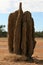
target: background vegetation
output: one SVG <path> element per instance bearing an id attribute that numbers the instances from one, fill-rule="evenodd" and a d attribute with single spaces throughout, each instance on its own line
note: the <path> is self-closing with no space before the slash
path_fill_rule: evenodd
<path id="1" fill-rule="evenodd" d="M 0 25 L 0 37 L 7 37 L 7 31 L 3 28 L 7 27 L 4 25 Z"/>
<path id="2" fill-rule="evenodd" d="M 5 27 L 5 25 L 0 25 L 0 37 L 7 37 L 8 32 L 5 30 L 6 25 Z M 43 31 L 41 32 L 35 32 L 34 36 L 35 34 L 35 37 L 42 37 L 43 39 Z"/>
<path id="3" fill-rule="evenodd" d="M 43 31 L 41 32 L 35 32 L 35 37 L 43 37 Z"/>

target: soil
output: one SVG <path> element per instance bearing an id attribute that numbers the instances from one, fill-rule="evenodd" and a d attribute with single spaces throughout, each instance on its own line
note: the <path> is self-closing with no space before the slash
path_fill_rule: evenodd
<path id="1" fill-rule="evenodd" d="M 36 42 L 37 42 L 34 50 L 34 54 L 32 56 L 34 60 L 34 62 L 26 61 L 26 57 L 22 55 L 23 56 L 14 54 L 9 53 L 8 46 L 8 38 L 0 38 L 0 65 L 43 65 L 43 38 L 35 38 Z"/>

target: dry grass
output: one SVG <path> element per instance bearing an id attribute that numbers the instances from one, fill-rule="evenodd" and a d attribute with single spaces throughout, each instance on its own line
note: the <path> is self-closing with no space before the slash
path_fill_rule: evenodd
<path id="1" fill-rule="evenodd" d="M 33 56 L 34 59 L 34 63 L 32 63 L 24 61 L 26 58 L 26 57 L 14 54 L 10 54 L 8 51 L 8 39 L 6 38 L 0 38 L 0 65 L 43 65 L 43 38 L 36 38 L 37 43 L 36 44 L 36 45 Z"/>

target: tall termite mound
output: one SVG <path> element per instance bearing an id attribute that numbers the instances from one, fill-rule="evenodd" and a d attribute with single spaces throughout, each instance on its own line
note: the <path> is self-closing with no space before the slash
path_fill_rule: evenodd
<path id="1" fill-rule="evenodd" d="M 10 14 L 9 16 L 8 23 L 8 41 L 9 51 L 12 53 L 14 53 L 28 56 L 32 56 L 33 52 L 34 52 L 35 44 L 36 44 L 34 34 L 34 21 L 32 17 L 30 12 L 28 11 L 27 11 L 23 13 L 22 8 L 22 3 L 20 3 L 19 8 L 19 10 L 15 11 L 15 12 Z"/>
<path id="2" fill-rule="evenodd" d="M 34 51 L 35 43 L 36 45 L 34 34 L 35 30 L 34 32 L 34 22 L 30 12 L 28 11 L 27 11 L 23 13 L 23 17 L 22 22 L 23 20 L 22 33 L 22 45 L 21 43 L 22 49 L 22 54 L 26 55 L 27 56 L 32 56 L 32 55 Z"/>
<path id="3" fill-rule="evenodd" d="M 18 15 L 18 11 L 14 11 L 16 12 L 10 14 L 9 16 L 8 23 L 8 40 L 9 52 L 11 52 L 12 54 L 13 50 L 13 42 L 14 36 L 14 32 L 16 21 Z"/>
<path id="4" fill-rule="evenodd" d="M 22 34 L 21 30 L 22 32 L 22 20 L 23 12 L 21 6 L 22 4 L 20 2 L 20 6 L 18 11 L 18 15 L 15 26 L 14 35 L 14 42 L 13 43 L 14 53 L 19 54 L 21 54 L 21 44 Z"/>

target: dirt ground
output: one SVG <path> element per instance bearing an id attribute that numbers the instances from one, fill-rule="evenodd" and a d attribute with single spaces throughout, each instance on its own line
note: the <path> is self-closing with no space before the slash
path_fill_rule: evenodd
<path id="1" fill-rule="evenodd" d="M 10 54 L 8 50 L 8 39 L 6 38 L 0 38 L 0 65 L 43 65 L 43 38 L 37 38 L 35 39 L 37 43 L 36 42 L 36 47 L 35 47 L 33 56 L 32 56 L 34 60 L 34 62 L 29 62 L 25 61 L 26 59 L 26 57 L 14 54 Z"/>

